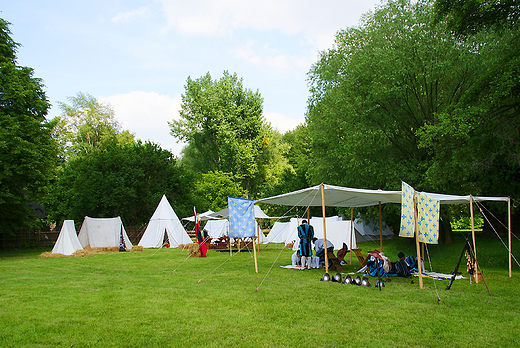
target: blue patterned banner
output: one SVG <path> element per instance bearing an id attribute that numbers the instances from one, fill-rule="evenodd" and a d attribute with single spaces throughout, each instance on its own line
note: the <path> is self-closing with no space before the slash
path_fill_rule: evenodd
<path id="1" fill-rule="evenodd" d="M 411 186 L 404 182 L 402 182 L 402 202 L 401 223 L 399 235 L 401 237 L 405 237 L 412 238 L 415 236 L 414 225 L 415 227 L 414 216 L 414 205 L 413 198 L 415 190 Z"/>
<path id="2" fill-rule="evenodd" d="M 433 244 L 438 244 L 439 226 L 439 210 L 440 200 L 431 197 L 424 193 L 418 193 L 417 209 L 418 213 L 418 227 L 419 241 L 424 243 Z"/>
<path id="3" fill-rule="evenodd" d="M 254 205 L 254 200 L 231 197 L 228 197 L 229 225 L 229 238 L 246 238 L 255 236 L 255 228 Z"/>

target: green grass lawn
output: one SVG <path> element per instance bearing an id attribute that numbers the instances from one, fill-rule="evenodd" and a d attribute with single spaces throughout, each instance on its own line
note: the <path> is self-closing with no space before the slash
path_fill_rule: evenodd
<path id="1" fill-rule="evenodd" d="M 449 291 L 444 290 L 449 281 L 424 280 L 425 289 L 421 290 L 416 279 L 393 278 L 382 290 L 320 281 L 325 270 L 298 271 L 279 267 L 290 263 L 291 250 L 283 250 L 280 256 L 281 244 L 265 246 L 258 255 L 259 274 L 255 272 L 252 254 L 241 253 L 229 258 L 229 254 L 209 250 L 207 258 L 186 258 L 188 252 L 176 249 L 146 250 L 142 252 L 108 253 L 79 258 L 39 258 L 41 251 L 16 251 L 0 253 L 0 347 L 188 347 L 192 346 L 219 347 L 485 347 L 493 346 L 510 347 L 520 345 L 518 317 L 520 310 L 520 269 L 515 264 L 512 278 L 508 277 L 506 249 L 494 238 L 479 236 L 477 250 L 492 296 L 489 296 L 484 283 L 470 284 L 469 279 L 457 280 Z M 430 246 L 429 251 L 434 270 L 447 273 L 453 271 L 462 249 L 462 236 L 457 234 L 457 243 L 449 246 Z M 384 252 L 393 262 L 401 249 L 409 256 L 415 254 L 415 245 L 411 240 L 397 238 L 384 244 Z M 359 243 L 364 252 L 378 247 L 374 243 Z M 346 266 L 349 273 L 360 264 L 353 257 L 353 266 Z M 460 269 L 467 278 L 464 259 Z M 438 304 L 435 287 L 442 301 Z M 518 241 L 512 249 L 520 247 Z"/>

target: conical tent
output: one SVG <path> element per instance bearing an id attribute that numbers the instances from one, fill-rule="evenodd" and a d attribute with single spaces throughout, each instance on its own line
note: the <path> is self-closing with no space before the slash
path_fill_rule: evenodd
<path id="1" fill-rule="evenodd" d="M 51 252 L 66 255 L 72 255 L 75 251 L 83 249 L 83 248 L 78 238 L 74 224 L 74 220 L 64 220 L 63 224 L 56 242 Z"/>
<path id="2" fill-rule="evenodd" d="M 82 246 L 84 247 L 88 245 L 93 248 L 98 247 L 119 247 L 121 243 L 121 236 L 126 250 L 132 250 L 132 245 L 124 227 L 120 217 L 112 218 L 91 218 L 86 216 L 79 233 L 78 238 Z"/>
<path id="3" fill-rule="evenodd" d="M 182 244 L 189 244 L 193 242 L 185 230 L 176 214 L 172 208 L 165 195 L 164 194 L 154 213 L 151 218 L 147 227 L 138 245 L 147 248 L 160 248 L 163 244 L 165 233 L 167 234 L 168 240 L 171 248 L 175 248 Z"/>

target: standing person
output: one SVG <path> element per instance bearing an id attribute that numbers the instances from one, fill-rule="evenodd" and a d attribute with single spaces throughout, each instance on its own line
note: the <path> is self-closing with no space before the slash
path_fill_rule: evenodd
<path id="1" fill-rule="evenodd" d="M 299 249 L 300 251 L 302 268 L 310 269 L 311 264 L 312 252 L 312 241 L 314 237 L 314 230 L 312 226 L 308 224 L 307 220 L 303 220 L 302 223 L 298 228 L 298 236 L 300 239 Z"/>

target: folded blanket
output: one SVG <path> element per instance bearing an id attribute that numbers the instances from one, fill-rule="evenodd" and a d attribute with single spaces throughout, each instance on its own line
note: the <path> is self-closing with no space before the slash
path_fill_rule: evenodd
<path id="1" fill-rule="evenodd" d="M 433 279 L 446 280 L 451 280 L 452 276 L 451 274 L 446 274 L 434 272 L 424 271 L 422 273 L 423 276 L 428 277 Z M 455 279 L 457 280 L 460 279 L 466 279 L 464 276 L 460 275 L 456 275 Z M 419 276 L 418 272 L 416 272 L 411 275 L 415 276 Z"/>

